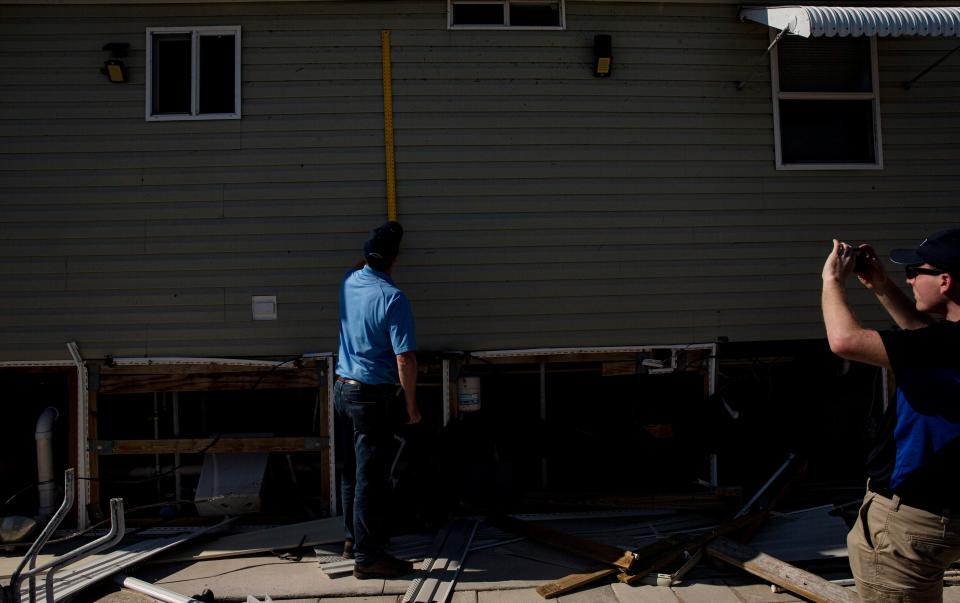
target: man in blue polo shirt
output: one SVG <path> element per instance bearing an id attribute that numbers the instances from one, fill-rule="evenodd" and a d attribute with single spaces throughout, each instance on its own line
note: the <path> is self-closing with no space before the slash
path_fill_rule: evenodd
<path id="1" fill-rule="evenodd" d="M 960 480 L 956 479 L 960 463 L 960 228 L 934 233 L 917 248 L 893 250 L 891 260 L 905 266 L 907 282 L 915 298 L 913 302 L 888 278 L 870 245 L 852 246 L 836 240 L 823 268 L 822 310 L 831 351 L 844 358 L 892 369 L 897 385 L 896 401 L 883 410 L 867 464 L 868 489 L 856 523 L 848 536 L 849 560 L 862 602 L 941 602 L 944 570 L 960 557 L 960 521 Z M 862 284 L 873 292 L 899 329 L 878 332 L 863 328 L 852 312 L 843 286 L 848 276 L 855 271 Z M 927 313 L 944 316 L 945 320 L 933 321 Z"/>
<path id="2" fill-rule="evenodd" d="M 335 455 L 342 465 L 341 492 L 345 533 L 344 557 L 356 559 L 354 576 L 361 579 L 399 577 L 412 571 L 412 564 L 386 554 L 384 548 L 389 538 L 386 522 L 388 499 L 388 456 L 392 439 L 391 408 L 404 401 L 409 425 L 419 423 L 420 414 L 416 399 L 416 376 L 417 372 L 415 328 L 410 304 L 404 293 L 394 285 L 390 274 L 399 251 L 403 230 L 399 223 L 390 221 L 372 231 L 363 248 L 364 266 L 347 273 L 340 291 L 340 341 L 335 388 Z"/>

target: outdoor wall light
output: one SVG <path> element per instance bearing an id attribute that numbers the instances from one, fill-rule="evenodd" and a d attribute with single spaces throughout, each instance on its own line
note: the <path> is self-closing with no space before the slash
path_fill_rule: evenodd
<path id="1" fill-rule="evenodd" d="M 108 80 L 113 83 L 125 83 L 127 80 L 127 69 L 124 63 L 121 59 L 127 56 L 130 45 L 129 43 L 112 42 L 104 45 L 102 50 L 111 52 L 111 58 L 105 61 L 103 68 L 99 71 L 107 76 Z"/>
<path id="2" fill-rule="evenodd" d="M 612 66 L 612 39 L 610 35 L 600 34 L 594 36 L 594 77 L 610 77 Z"/>

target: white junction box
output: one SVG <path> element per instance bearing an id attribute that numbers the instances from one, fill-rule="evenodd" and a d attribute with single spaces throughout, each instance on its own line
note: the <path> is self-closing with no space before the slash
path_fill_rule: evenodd
<path id="1" fill-rule="evenodd" d="M 275 295 L 273 296 L 252 296 L 252 314 L 254 320 L 277 320 L 278 316 L 277 303 L 277 299 Z"/>

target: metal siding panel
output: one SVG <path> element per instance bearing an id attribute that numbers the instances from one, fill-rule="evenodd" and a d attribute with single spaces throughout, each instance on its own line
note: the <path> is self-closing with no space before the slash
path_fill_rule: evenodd
<path id="1" fill-rule="evenodd" d="M 911 244 L 943 220 L 960 222 L 955 200 L 960 184 L 954 165 L 960 122 L 953 98 L 960 85 L 957 69 L 944 65 L 907 93 L 898 87 L 950 49 L 944 40 L 883 39 L 879 45 L 886 169 L 879 172 L 784 174 L 773 169 L 768 73 L 763 68 L 745 90 L 735 89 L 767 44 L 766 30 L 736 22 L 736 6 L 568 2 L 568 31 L 446 31 L 444 2 L 395 2 L 11 8 L 0 25 L 0 79 L 13 83 L 0 100 L 0 258 L 1 288 L 16 308 L 0 331 L 0 359 L 61 358 L 64 340 L 79 340 L 85 355 L 282 355 L 335 349 L 337 286 L 369 228 L 384 218 L 379 30 L 393 28 L 398 188 L 407 237 L 396 276 L 414 302 L 423 349 L 484 349 L 550 346 L 686 343 L 716 339 L 822 338 L 815 277 L 831 236 L 873 241 L 882 249 Z M 239 24 L 244 30 L 243 119 L 231 122 L 143 122 L 143 31 L 145 26 Z M 131 41 L 132 84 L 111 87 L 96 72 L 105 39 Z M 589 72 L 589 48 L 596 30 L 614 35 L 614 77 L 596 81 Z M 250 321 L 250 295 L 278 295 L 280 321 Z M 874 326 L 888 322 L 869 301 L 854 293 L 858 315 Z"/>

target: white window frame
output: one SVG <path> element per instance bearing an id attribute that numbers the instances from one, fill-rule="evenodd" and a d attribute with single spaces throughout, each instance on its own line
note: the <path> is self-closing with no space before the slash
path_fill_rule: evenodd
<path id="1" fill-rule="evenodd" d="M 778 45 L 774 45 L 771 55 L 771 82 L 774 125 L 776 170 L 881 170 L 883 166 L 878 70 L 877 47 L 876 37 L 870 36 L 871 92 L 858 93 L 832 92 L 780 92 Z M 876 163 L 824 163 L 784 164 L 782 160 L 779 100 L 872 100 L 875 154 Z M 772 29 L 770 35 L 771 43 L 775 37 Z"/>
<path id="2" fill-rule="evenodd" d="M 146 32 L 146 89 L 145 120 L 152 121 L 224 120 L 241 119 L 241 26 L 231 26 L 169 27 L 147 27 Z M 153 114 L 153 34 L 191 34 L 191 110 L 189 114 Z M 211 35 L 233 35 L 235 43 L 234 86 L 235 112 L 221 113 L 199 113 L 199 37 Z"/>
<path id="3" fill-rule="evenodd" d="M 560 24 L 555 26 L 516 26 L 510 25 L 510 4 L 545 4 L 544 0 L 447 0 L 448 30 L 513 30 L 560 31 L 566 29 L 565 6 L 565 0 L 557 0 L 559 4 Z M 457 25 L 453 23 L 454 12 L 453 10 L 454 4 L 479 4 L 502 5 L 504 9 L 504 23 L 499 25 L 491 24 L 475 24 Z"/>

